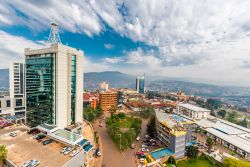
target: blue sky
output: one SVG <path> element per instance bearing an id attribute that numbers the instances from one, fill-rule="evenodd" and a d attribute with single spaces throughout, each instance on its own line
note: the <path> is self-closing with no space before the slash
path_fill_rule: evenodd
<path id="1" fill-rule="evenodd" d="M 199 82 L 206 82 L 218 84 L 233 85 L 250 86 L 250 1 L 246 0 L 236 1 L 238 0 L 191 0 L 187 1 L 183 0 L 178 1 L 170 0 L 111 0 L 107 1 L 87 0 L 66 0 L 58 2 L 57 0 L 30 0 L 26 1 L 10 0 L 1 0 L 0 5 L 0 68 L 7 68 L 10 61 L 24 61 L 23 53 L 25 48 L 30 47 L 34 48 L 43 46 L 47 39 L 50 29 L 50 23 L 54 21 L 59 24 L 60 36 L 63 44 L 82 49 L 85 53 L 84 62 L 84 69 L 86 72 L 111 70 L 124 72 L 129 74 L 138 75 L 142 74 L 169 77 L 184 78 Z"/>

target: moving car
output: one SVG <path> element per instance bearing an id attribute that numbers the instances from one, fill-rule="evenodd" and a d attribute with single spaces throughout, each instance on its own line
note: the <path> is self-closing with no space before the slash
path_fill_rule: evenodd
<path id="1" fill-rule="evenodd" d="M 9 134 L 12 138 L 13 137 L 17 136 L 17 132 L 12 132 Z"/>
<path id="2" fill-rule="evenodd" d="M 48 140 L 43 141 L 43 145 L 47 145 L 53 142 L 53 140 L 52 139 L 48 139 Z"/>
<path id="3" fill-rule="evenodd" d="M 136 141 L 139 141 L 140 140 L 140 136 L 137 136 Z"/>

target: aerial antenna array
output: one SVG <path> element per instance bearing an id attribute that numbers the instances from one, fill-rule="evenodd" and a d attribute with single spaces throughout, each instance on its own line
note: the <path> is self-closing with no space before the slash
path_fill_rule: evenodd
<path id="1" fill-rule="evenodd" d="M 61 43 L 61 42 L 58 29 L 58 24 L 57 24 L 54 22 L 51 23 L 51 28 L 49 37 L 47 42 L 52 44 L 57 43 Z"/>

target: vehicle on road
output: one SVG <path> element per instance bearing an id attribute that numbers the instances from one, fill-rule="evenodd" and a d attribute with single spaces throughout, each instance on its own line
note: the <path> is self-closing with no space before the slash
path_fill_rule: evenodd
<path id="1" fill-rule="evenodd" d="M 146 158 L 141 158 L 140 161 L 140 163 L 143 163 L 145 159 Z"/>
<path id="2" fill-rule="evenodd" d="M 134 154 L 138 155 L 136 156 L 145 155 L 144 152 L 140 151 L 139 151 Z"/>
<path id="3" fill-rule="evenodd" d="M 100 149 L 98 147 L 95 152 L 96 156 L 101 156 L 102 155 Z"/>
<path id="4" fill-rule="evenodd" d="M 40 140 L 46 137 L 46 135 L 41 133 L 38 134 L 33 137 L 37 140 Z"/>
<path id="5" fill-rule="evenodd" d="M 140 136 L 137 136 L 136 141 L 139 141 L 140 140 Z"/>
<path id="6" fill-rule="evenodd" d="M 141 148 L 141 151 L 144 152 L 149 152 L 149 149 L 147 148 Z"/>
<path id="7" fill-rule="evenodd" d="M 135 143 L 131 144 L 131 149 L 134 149 L 135 148 L 135 144 L 133 144 Z"/>
<path id="8" fill-rule="evenodd" d="M 53 142 L 53 139 L 50 139 L 43 141 L 43 145 L 47 145 Z"/>
<path id="9" fill-rule="evenodd" d="M 103 124 L 101 123 L 99 123 L 99 127 L 103 127 Z"/>
<path id="10" fill-rule="evenodd" d="M 78 149 L 76 150 L 75 150 L 69 155 L 72 157 L 79 153 L 80 150 Z"/>
<path id="11" fill-rule="evenodd" d="M 145 144 L 143 144 L 142 143 L 141 148 L 147 148 L 149 147 Z"/>
<path id="12" fill-rule="evenodd" d="M 63 153 L 65 155 L 69 154 L 73 149 L 73 147 L 69 146 L 68 146 Z"/>
<path id="13" fill-rule="evenodd" d="M 12 137 L 16 137 L 17 136 L 17 132 L 11 132 L 9 135 Z"/>

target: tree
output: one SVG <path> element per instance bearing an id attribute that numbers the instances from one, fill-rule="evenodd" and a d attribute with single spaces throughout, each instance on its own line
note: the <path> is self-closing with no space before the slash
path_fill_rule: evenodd
<path id="1" fill-rule="evenodd" d="M 7 154 L 8 150 L 7 150 L 6 146 L 2 145 L 0 145 L 0 166 L 3 166 L 3 161 L 7 158 Z"/>
<path id="2" fill-rule="evenodd" d="M 224 110 L 220 110 L 218 113 L 218 115 L 222 117 L 223 118 L 225 118 L 226 114 L 226 111 Z"/>
<path id="3" fill-rule="evenodd" d="M 248 124 L 247 120 L 246 119 L 245 117 L 243 120 L 238 123 L 240 125 L 247 128 Z"/>
<path id="4" fill-rule="evenodd" d="M 186 153 L 189 158 L 194 158 L 192 159 L 197 158 L 198 154 L 198 149 L 197 148 L 193 146 L 188 146 L 190 147 L 187 147 Z"/>
<path id="5" fill-rule="evenodd" d="M 112 107 L 109 109 L 110 114 L 112 115 L 116 113 L 116 108 L 114 106 L 110 106 Z"/>
<path id="6" fill-rule="evenodd" d="M 167 162 L 175 165 L 176 163 L 176 161 L 174 157 L 172 156 L 169 157 Z"/>
<path id="7" fill-rule="evenodd" d="M 212 116 L 216 116 L 215 112 L 213 111 L 211 111 L 210 114 Z"/>
<path id="8" fill-rule="evenodd" d="M 236 111 L 234 111 L 230 113 L 229 112 L 227 120 L 230 122 L 235 123 L 237 122 L 237 117 L 238 115 Z"/>
<path id="9" fill-rule="evenodd" d="M 226 158 L 223 162 L 223 167 L 250 167 L 250 163 L 246 161 L 234 159 L 232 158 Z"/>
<path id="10" fill-rule="evenodd" d="M 155 122 L 155 115 L 151 116 L 151 117 L 147 125 L 147 133 L 148 133 L 150 137 L 156 137 L 157 135 L 156 127 Z"/>
<path id="11" fill-rule="evenodd" d="M 208 147 L 208 153 L 211 153 L 211 150 L 214 143 L 214 140 L 210 137 L 209 136 L 206 140 L 206 144 Z"/>

